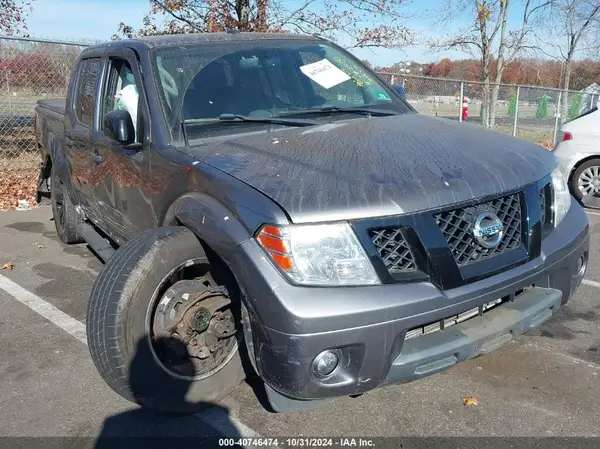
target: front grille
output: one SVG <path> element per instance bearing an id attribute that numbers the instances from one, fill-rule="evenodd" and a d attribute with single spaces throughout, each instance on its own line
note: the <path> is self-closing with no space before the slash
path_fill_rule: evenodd
<path id="1" fill-rule="evenodd" d="M 413 253 L 411 252 L 410 248 L 403 235 L 401 227 L 397 227 L 378 230 L 369 230 L 371 239 L 375 246 L 385 266 L 390 274 L 407 273 L 416 271 L 416 265 Z"/>
<path id="2" fill-rule="evenodd" d="M 513 194 L 498 199 L 472 206 L 451 210 L 435 215 L 436 222 L 446 239 L 456 262 L 460 267 L 519 248 L 522 240 L 521 211 L 520 198 L 519 194 Z M 479 244 L 472 233 L 476 216 L 483 211 L 489 211 L 495 213 L 502 222 L 504 229 L 504 235 L 500 243 L 494 248 L 486 248 Z"/>

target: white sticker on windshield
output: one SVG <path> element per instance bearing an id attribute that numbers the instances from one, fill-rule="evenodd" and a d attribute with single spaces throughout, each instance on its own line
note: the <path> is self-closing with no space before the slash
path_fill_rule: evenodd
<path id="1" fill-rule="evenodd" d="M 350 79 L 350 76 L 335 66 L 327 59 L 324 59 L 317 62 L 305 65 L 300 67 L 301 71 L 312 80 L 324 88 L 328 89 Z"/>

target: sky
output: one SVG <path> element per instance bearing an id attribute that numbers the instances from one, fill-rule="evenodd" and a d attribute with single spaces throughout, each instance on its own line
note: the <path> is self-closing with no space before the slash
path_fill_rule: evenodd
<path id="1" fill-rule="evenodd" d="M 141 27 L 143 18 L 150 8 L 148 0 L 34 0 L 34 10 L 27 18 L 29 34 L 33 37 L 80 41 L 78 40 L 109 40 L 118 30 L 119 23 L 124 22 L 137 29 Z M 353 53 L 362 59 L 368 59 L 373 65 L 387 66 L 399 61 L 411 61 L 423 63 L 434 61 L 447 57 L 454 59 L 470 56 L 459 51 L 439 51 L 433 52 L 422 42 L 405 49 L 363 49 L 353 50 Z M 407 25 L 425 36 L 432 37 L 441 37 L 441 32 L 432 26 L 431 19 L 423 15 L 423 11 L 438 5 L 441 0 L 412 0 L 412 5 L 407 7 L 407 13 L 414 16 Z M 462 25 L 458 20 L 445 26 L 444 33 Z M 515 7 L 513 13 L 508 23 L 518 21 L 519 12 Z M 291 7 L 300 0 L 283 0 Z"/>

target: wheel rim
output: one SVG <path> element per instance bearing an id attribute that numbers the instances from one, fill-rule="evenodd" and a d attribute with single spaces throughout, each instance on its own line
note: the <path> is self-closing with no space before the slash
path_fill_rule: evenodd
<path id="1" fill-rule="evenodd" d="M 170 329 L 175 327 L 175 331 L 180 332 L 175 326 L 187 318 L 185 329 L 189 330 L 188 324 L 193 322 L 190 317 L 195 317 L 194 313 L 185 313 L 179 322 L 172 322 L 173 312 L 177 321 L 177 304 L 185 310 L 186 300 L 175 295 L 171 298 L 165 297 L 180 283 L 201 282 L 207 289 L 208 293 L 200 292 L 209 297 L 198 300 L 191 295 L 187 301 L 196 301 L 191 306 L 189 311 L 194 312 L 212 299 L 213 305 L 219 298 L 219 293 L 227 290 L 217 285 L 210 273 L 186 281 L 183 277 L 186 270 L 197 268 L 207 263 L 202 259 L 188 261 L 173 269 L 162 281 L 155 291 L 149 307 L 146 322 L 147 338 L 154 360 L 161 369 L 171 376 L 176 378 L 195 381 L 207 378 L 219 371 L 230 361 L 237 352 L 238 346 L 237 338 L 239 331 L 234 328 L 232 335 L 218 342 L 208 356 L 204 358 L 207 347 L 197 343 L 204 340 L 195 333 L 188 343 L 181 335 L 174 336 Z M 209 322 L 209 329 L 203 334 L 214 334 L 215 325 L 227 320 L 213 320 L 213 313 Z M 177 344 L 173 353 L 174 345 L 156 344 L 160 337 L 169 337 L 169 341 Z M 195 373 L 190 375 L 190 361 Z M 221 312 L 228 307 L 219 307 L 217 312 Z M 233 315 L 229 309 L 229 316 L 233 321 Z M 188 353 L 181 353 L 183 346 Z"/>
<path id="2" fill-rule="evenodd" d="M 578 189 L 582 195 L 591 195 L 596 196 L 600 195 L 600 166 L 592 166 L 587 168 L 583 171 L 579 177 L 578 182 Z"/>

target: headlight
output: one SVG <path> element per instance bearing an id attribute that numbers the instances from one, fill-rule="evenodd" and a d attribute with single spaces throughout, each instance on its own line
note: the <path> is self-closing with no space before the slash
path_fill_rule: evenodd
<path id="1" fill-rule="evenodd" d="M 348 224 L 324 224 L 316 225 L 264 226 L 257 236 L 257 240 L 278 267 L 296 284 L 310 285 L 332 286 L 341 285 L 371 285 L 381 283 L 356 236 Z"/>
<path id="2" fill-rule="evenodd" d="M 566 215 L 571 205 L 571 195 L 566 180 L 558 167 L 553 170 L 551 175 L 554 194 L 553 203 L 554 223 L 555 227 L 559 225 Z"/>

